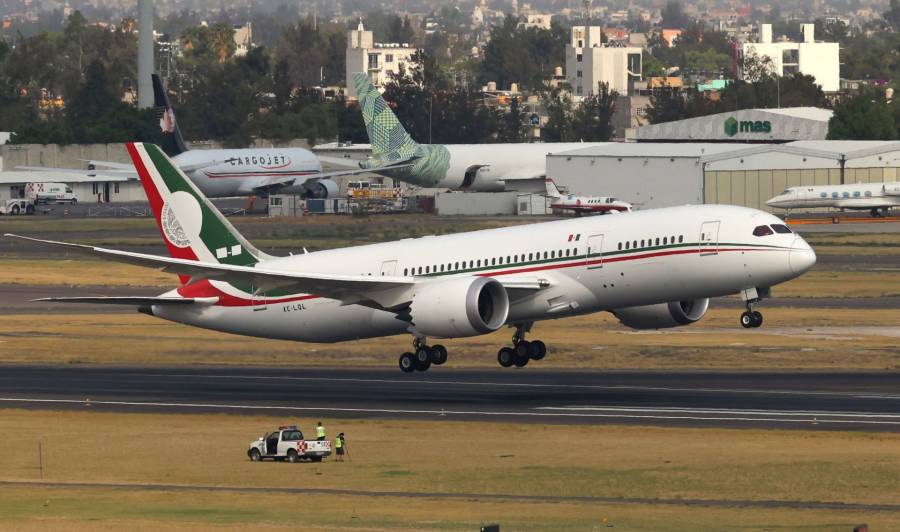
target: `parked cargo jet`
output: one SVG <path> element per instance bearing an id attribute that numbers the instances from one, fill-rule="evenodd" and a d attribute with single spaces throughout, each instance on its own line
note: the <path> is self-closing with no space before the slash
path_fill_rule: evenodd
<path id="1" fill-rule="evenodd" d="M 546 155 L 609 143 L 506 143 L 484 144 L 419 144 L 408 134 L 380 93 L 371 83 L 366 73 L 355 73 L 352 80 L 359 96 L 360 106 L 372 149 L 372 157 L 359 163 L 361 168 L 419 186 L 468 191 L 494 191 L 532 189 L 541 190 L 546 172 Z M 341 163 L 341 159 L 331 159 L 336 163 Z M 532 186 L 527 186 L 526 181 L 530 181 Z"/>
<path id="2" fill-rule="evenodd" d="M 46 301 L 123 304 L 164 319 L 214 330 L 252 336 L 311 342 L 333 342 L 411 333 L 414 350 L 400 355 L 399 366 L 403 371 L 422 371 L 447 361 L 446 347 L 428 344 L 427 337 L 448 339 L 483 335 L 507 326 L 515 329 L 512 345 L 502 347 L 496 355 L 501 366 L 522 366 L 547 354 L 542 341 L 524 339 L 536 321 L 604 311 L 612 312 L 624 325 L 639 329 L 674 327 L 697 322 L 707 310 L 709 298 L 740 293 L 747 304 L 740 321 L 744 327 L 759 327 L 763 316 L 753 307 L 774 285 L 797 277 L 814 265 L 816 257 L 809 245 L 770 214 L 747 208 L 721 205 L 685 206 L 395 241 L 281 257 L 268 256 L 243 238 L 157 146 L 131 143 L 127 147 L 137 168 L 170 257 L 5 235 L 117 261 L 159 269 L 180 275 L 181 285 L 157 297 L 96 297 L 50 298 Z"/>
<path id="3" fill-rule="evenodd" d="M 323 172 L 320 161 L 311 151 L 301 148 L 264 148 L 189 150 L 185 144 L 169 99 L 158 75 L 152 74 L 156 110 L 160 115 L 160 125 L 163 135 L 163 148 L 173 159 L 175 163 L 197 186 L 208 197 L 266 196 L 270 194 L 301 194 L 309 198 L 326 198 L 339 196 L 339 187 L 331 178 L 364 173 L 363 169 Z M 114 175 L 138 178 L 132 164 L 91 160 L 86 174 L 92 176 Z M 21 170 L 70 173 L 86 171 L 79 170 L 38 167 L 17 167 Z"/>
<path id="4" fill-rule="evenodd" d="M 769 206 L 789 210 L 799 208 L 806 208 L 829 207 L 841 209 L 860 210 L 869 210 L 872 216 L 879 216 L 883 213 L 887 213 L 891 208 L 900 207 L 900 182 L 887 182 L 885 183 L 867 183 L 838 185 L 804 186 L 792 187 L 765 202 Z"/>

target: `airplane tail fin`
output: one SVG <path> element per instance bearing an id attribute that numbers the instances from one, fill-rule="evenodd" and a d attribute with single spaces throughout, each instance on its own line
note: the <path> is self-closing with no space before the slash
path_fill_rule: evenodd
<path id="1" fill-rule="evenodd" d="M 415 142 L 398 120 L 396 116 L 379 92 L 370 81 L 366 73 L 353 73 L 353 81 L 359 100 L 360 106 L 374 157 L 381 160 L 385 165 L 405 161 L 415 156 L 419 148 L 419 144 Z"/>
<path id="2" fill-rule="evenodd" d="M 162 147 L 166 154 L 173 157 L 188 150 L 184 143 L 180 129 L 177 123 L 174 110 L 171 105 L 168 96 L 159 76 L 156 74 L 152 74 L 152 81 L 154 93 L 154 105 L 160 116 L 160 126 L 163 134 Z"/>
<path id="3" fill-rule="evenodd" d="M 164 240 L 172 257 L 181 259 L 244 266 L 254 266 L 259 260 L 267 257 L 248 242 L 169 158 L 157 145 L 140 143 L 127 143 L 126 147 L 137 171 Z M 183 284 L 188 279 L 182 277 Z"/>
<path id="4" fill-rule="evenodd" d="M 546 196 L 553 198 L 557 198 L 562 197 L 562 194 L 557 187 L 554 181 L 550 178 L 545 178 L 546 192 Z"/>

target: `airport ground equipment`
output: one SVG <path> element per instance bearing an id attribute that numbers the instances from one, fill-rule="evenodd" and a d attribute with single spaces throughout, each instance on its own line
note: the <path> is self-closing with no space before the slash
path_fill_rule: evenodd
<path id="1" fill-rule="evenodd" d="M 7 200 L 3 200 L 0 204 L 0 215 L 30 215 L 35 213 L 35 207 L 33 203 L 23 199 L 11 199 Z"/>
<path id="2" fill-rule="evenodd" d="M 281 426 L 276 430 L 268 433 L 252 442 L 247 450 L 247 454 L 251 461 L 261 461 L 265 459 L 284 460 L 292 463 L 302 460 L 307 460 L 317 462 L 332 454 L 331 441 L 305 440 L 301 431 L 294 425 Z"/>

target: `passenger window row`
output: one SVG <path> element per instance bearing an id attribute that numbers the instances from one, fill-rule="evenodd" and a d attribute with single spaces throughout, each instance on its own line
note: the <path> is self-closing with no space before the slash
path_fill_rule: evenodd
<path id="1" fill-rule="evenodd" d="M 862 196 L 869 197 L 873 196 L 871 191 L 865 191 L 862 195 L 860 191 L 853 191 L 852 193 L 847 191 L 840 193 L 835 191 L 831 193 L 831 199 L 848 198 L 852 197 L 854 198 L 858 198 Z M 829 194 L 826 192 L 820 192 L 820 198 L 827 198 Z"/>
<path id="2" fill-rule="evenodd" d="M 683 235 L 677 236 L 677 242 L 675 236 L 668 236 L 637 240 L 627 241 L 618 243 L 618 250 L 625 250 L 640 249 L 650 247 L 654 247 L 670 245 L 678 243 L 683 243 Z"/>
<path id="3" fill-rule="evenodd" d="M 463 271 L 501 266 L 525 265 L 536 261 L 558 259 L 573 258 L 577 256 L 577 248 L 566 248 L 564 249 L 525 253 L 481 259 L 472 259 L 448 263 L 403 268 L 403 276 L 416 275 L 426 275 L 440 273 L 457 273 Z"/>

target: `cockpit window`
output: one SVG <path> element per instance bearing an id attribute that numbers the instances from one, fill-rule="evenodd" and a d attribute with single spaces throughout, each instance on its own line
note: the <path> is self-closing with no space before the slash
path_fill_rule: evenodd
<path id="1" fill-rule="evenodd" d="M 771 227 L 776 233 L 784 234 L 788 234 L 792 233 L 791 229 L 786 226 L 787 225 L 779 224 L 772 224 Z"/>
<path id="2" fill-rule="evenodd" d="M 793 191 L 792 190 L 791 188 L 786 188 L 782 193 L 783 196 L 785 194 L 789 194 Z"/>
<path id="3" fill-rule="evenodd" d="M 766 236 L 774 234 L 773 233 L 772 229 L 765 225 L 761 225 L 756 227 L 753 231 L 753 235 L 759 237 Z"/>

